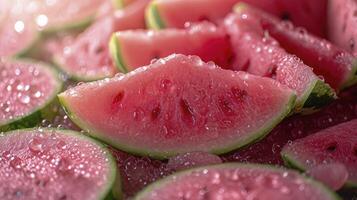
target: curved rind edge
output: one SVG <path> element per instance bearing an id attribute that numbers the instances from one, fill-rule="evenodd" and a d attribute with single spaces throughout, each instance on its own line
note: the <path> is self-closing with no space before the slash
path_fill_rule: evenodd
<path id="1" fill-rule="evenodd" d="M 202 167 L 193 168 L 175 173 L 160 180 L 150 184 L 142 190 L 135 196 L 133 200 L 140 200 L 145 199 L 145 196 L 151 191 L 155 189 L 160 188 L 160 186 L 165 184 L 175 177 L 183 176 L 187 174 L 189 174 L 195 171 L 198 171 L 206 169 L 225 168 L 246 168 L 253 169 L 251 168 L 261 169 L 265 169 L 273 171 L 278 171 L 278 172 L 282 171 L 282 170 L 276 167 L 270 165 L 262 164 L 252 164 L 236 163 L 232 162 L 234 163 L 228 163 L 213 165 Z M 331 198 L 331 200 L 341 200 L 341 199 L 336 193 L 332 191 L 322 184 L 310 178 L 296 172 L 301 178 L 313 186 L 314 186 L 324 193 L 328 193 Z"/>
<path id="2" fill-rule="evenodd" d="M 120 180 L 120 173 L 119 173 L 115 158 L 114 157 L 106 146 L 98 141 L 82 134 L 76 131 L 56 128 L 41 128 L 41 130 L 45 133 L 47 132 L 45 131 L 57 132 L 61 134 L 64 134 L 80 138 L 101 147 L 99 148 L 106 152 L 105 155 L 107 159 L 108 157 L 109 163 L 110 169 L 111 169 L 108 174 L 109 179 L 108 180 L 108 184 L 100 194 L 100 200 L 105 200 L 109 198 L 109 197 L 113 195 L 112 193 L 114 188 L 117 185 L 115 184 L 117 180 Z M 28 131 L 35 131 L 40 129 L 38 128 L 29 128 L 25 129 L 21 129 L 9 131 L 4 133 L 5 134 L 9 134 Z M 120 195 L 121 193 L 121 187 L 120 189 Z"/>
<path id="3" fill-rule="evenodd" d="M 57 71 L 50 66 L 42 62 L 36 61 L 29 59 L 17 59 L 14 61 L 27 62 L 25 63 L 33 62 L 45 70 L 50 73 L 53 78 L 52 80 L 55 80 L 55 84 L 56 88 L 49 96 L 48 100 L 41 105 L 36 107 L 25 115 L 17 117 L 2 124 L 0 124 L 0 132 L 10 131 L 16 129 L 30 128 L 35 126 L 39 124 L 43 119 L 51 120 L 57 114 L 52 111 L 53 105 L 59 105 L 56 97 L 58 93 L 62 90 L 63 86 L 63 82 L 60 78 Z"/>
<path id="4" fill-rule="evenodd" d="M 119 71 L 123 73 L 127 73 L 128 72 L 128 68 L 126 66 L 123 58 L 121 52 L 121 50 L 118 39 L 116 35 L 116 33 L 113 33 L 110 39 L 109 44 L 109 52 L 111 57 L 114 62 L 116 67 Z"/>
<path id="5" fill-rule="evenodd" d="M 89 133 L 93 137 L 98 139 L 119 149 L 130 153 L 135 155 L 151 157 L 157 159 L 165 159 L 183 152 L 172 151 L 170 152 L 156 151 L 152 151 L 148 149 L 142 149 L 139 147 L 133 147 L 129 145 L 122 143 L 113 142 L 113 140 L 93 128 L 88 124 L 71 112 L 71 108 L 68 104 L 65 98 L 65 93 L 58 94 L 58 97 L 60 102 L 65 111 L 72 121 L 81 128 Z M 268 122 L 261 128 L 255 132 L 250 134 L 244 138 L 242 138 L 236 142 L 227 146 L 209 150 L 210 153 L 217 154 L 222 154 L 227 153 L 236 149 L 242 148 L 260 140 L 270 133 L 271 130 L 287 116 L 288 116 L 293 108 L 296 98 L 296 94 L 292 93 L 286 105 L 281 105 L 282 109 L 279 115 L 272 119 Z"/>
<path id="6" fill-rule="evenodd" d="M 296 159 L 294 159 L 292 155 L 291 155 L 283 149 L 281 153 L 281 156 L 284 162 L 284 165 L 290 168 L 293 168 L 298 170 L 302 172 L 305 172 L 306 170 L 305 166 L 300 162 Z M 357 188 L 357 182 L 355 182 L 347 181 L 343 187 L 346 188 L 353 188 L 353 189 Z"/>
<path id="7" fill-rule="evenodd" d="M 150 2 L 145 11 L 145 18 L 146 24 L 148 28 L 156 30 L 163 29 L 166 27 L 165 24 L 161 18 L 159 12 L 156 0 L 154 0 Z"/>

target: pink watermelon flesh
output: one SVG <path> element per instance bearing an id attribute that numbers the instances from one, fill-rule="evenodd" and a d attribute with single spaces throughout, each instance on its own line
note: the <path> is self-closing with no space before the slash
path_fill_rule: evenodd
<path id="1" fill-rule="evenodd" d="M 35 41 L 40 37 L 38 32 L 43 30 L 50 31 L 59 30 L 72 27 L 84 25 L 88 23 L 90 18 L 94 17 L 99 5 L 105 0 L 91 0 L 93 1 L 79 0 L 75 1 L 69 0 L 54 1 L 36 0 L 21 0 L 17 1 L 4 1 L 0 2 L 1 11 L 0 22 L 0 56 L 11 56 L 16 54 L 20 54 L 28 50 Z"/>
<path id="2" fill-rule="evenodd" d="M 284 21 L 281 21 L 273 16 L 261 10 L 248 6 L 245 4 L 241 4 L 236 7 L 240 15 L 244 15 L 248 18 L 252 18 L 260 22 L 261 27 L 268 32 L 270 36 L 277 40 L 281 46 L 290 53 L 294 54 L 303 60 L 305 64 L 313 68 L 315 74 L 323 76 L 325 81 L 332 87 L 337 90 L 347 86 L 357 79 L 357 60 L 350 54 L 346 51 L 335 46 L 328 41 L 317 37 L 309 33 L 303 28 L 296 28 L 291 24 Z"/>
<path id="3" fill-rule="evenodd" d="M 339 199 L 336 195 L 321 185 L 311 180 L 307 179 L 296 172 L 262 165 L 246 165 L 232 163 L 194 169 L 175 174 L 149 186 L 137 195 L 134 200 L 159 200 L 170 199 L 174 200 L 185 199 L 191 200 L 198 199 L 216 199 L 229 200 L 233 199 L 237 200 L 256 199 L 273 199 L 296 200 L 322 200 Z"/>
<path id="4" fill-rule="evenodd" d="M 300 59 L 293 55 L 288 54 L 285 50 L 281 48 L 276 40 L 269 36 L 260 26 L 258 19 L 246 16 L 245 13 L 240 13 L 236 14 L 232 14 L 227 17 L 224 25 L 227 31 L 230 36 L 235 55 L 235 60 L 232 68 L 238 71 L 242 70 L 259 76 L 270 77 L 296 91 L 298 97 L 297 102 L 297 108 L 308 107 L 309 96 L 315 96 L 314 92 L 322 94 L 316 95 L 322 105 L 324 105 L 333 94 L 329 86 L 323 86 L 327 89 L 324 91 L 317 91 L 313 89 L 319 84 L 324 84 L 313 72 L 311 68 L 305 65 Z"/>
<path id="5" fill-rule="evenodd" d="M 174 171 L 178 171 L 195 167 L 217 164 L 223 163 L 219 156 L 211 154 L 204 152 L 190 152 L 188 153 L 180 154 L 176 156 L 169 158 L 167 166 L 168 168 L 173 170 Z"/>
<path id="6" fill-rule="evenodd" d="M 348 172 L 346 168 L 343 164 L 337 163 L 332 163 L 330 164 L 326 164 L 318 165 L 315 167 L 313 167 L 307 171 L 307 174 L 317 180 L 323 183 L 327 186 L 336 191 L 337 190 L 341 189 L 346 182 L 348 178 Z"/>
<path id="7" fill-rule="evenodd" d="M 103 199 L 109 193 L 114 182 L 116 171 L 115 165 L 108 151 L 101 145 L 86 137 L 70 131 L 62 131 L 53 129 L 35 129 L 33 130 L 19 130 L 8 133 L 0 138 L 0 153 L 1 157 L 0 162 L 0 196 L 2 200 L 24 199 L 28 200 L 47 199 Z"/>
<path id="8" fill-rule="evenodd" d="M 154 59 L 165 57 L 173 53 L 179 53 L 187 55 L 197 55 L 206 62 L 213 61 L 219 66 L 227 68 L 230 66 L 230 62 L 232 55 L 229 39 L 223 30 L 207 22 L 190 26 L 185 29 L 168 29 L 156 31 L 147 30 L 120 31 L 113 35 L 111 42 L 114 49 L 111 49 L 112 56 L 114 60 L 119 60 L 118 66 L 124 72 L 133 70 L 141 66 L 150 64 L 150 61 Z"/>
<path id="9" fill-rule="evenodd" d="M 306 116 L 296 115 L 285 120 L 279 125 L 263 140 L 246 148 L 238 150 L 226 155 L 220 157 L 225 162 L 238 162 L 265 163 L 283 165 L 280 154 L 281 148 L 286 144 L 296 139 L 304 137 L 315 132 L 352 119 L 357 118 L 357 87 L 348 90 L 339 94 L 341 98 L 337 100 L 330 105 L 325 107 L 320 111 Z M 140 190 L 147 185 L 159 179 L 172 173 L 173 169 L 164 162 L 147 158 L 136 157 L 117 150 L 111 149 L 115 156 L 120 167 L 123 182 L 124 192 L 127 197 L 133 196 Z M 189 157 L 191 163 L 192 159 L 196 161 L 207 160 L 206 157 L 211 157 L 210 154 L 205 153 L 202 158 L 196 154 L 193 159 Z M 342 179 L 337 179 L 340 181 L 331 181 L 332 185 L 341 184 Z M 347 194 L 344 196 L 353 196 L 353 194 Z M 184 166 L 180 162 L 178 166 Z M 343 174 L 342 169 L 339 174 Z M 352 199 L 352 197 L 348 198 L 345 199 Z M 136 174 L 140 174 L 138 177 Z"/>
<path id="10" fill-rule="evenodd" d="M 196 56 L 187 56 L 174 54 L 145 67 L 140 68 L 126 75 L 78 86 L 59 95 L 60 101 L 73 121 L 96 137 L 100 138 L 118 148 L 141 155 L 146 155 L 159 158 L 166 158 L 181 153 L 197 151 L 220 153 L 226 152 L 250 143 L 266 135 L 274 125 L 280 121 L 289 113 L 295 98 L 294 93 L 286 87 L 270 79 L 258 77 L 242 72 L 236 72 L 221 69 L 212 63 L 205 63 Z"/>
<path id="11" fill-rule="evenodd" d="M 0 127 L 4 126 L 10 123 L 15 122 L 35 112 L 40 110 L 50 103 L 54 99 L 61 88 L 61 83 L 56 73 L 52 70 L 40 63 L 21 61 L 0 60 L 0 89 L 1 93 L 0 98 Z"/>
<path id="12" fill-rule="evenodd" d="M 165 28 L 172 27 L 177 27 L 182 28 L 186 22 L 195 22 L 205 20 L 209 20 L 215 22 L 222 20 L 232 9 L 235 4 L 239 2 L 244 2 L 256 6 L 285 20 L 290 20 L 295 24 L 299 26 L 303 26 L 316 35 L 324 37 L 326 30 L 326 14 L 327 0 L 302 0 L 293 2 L 289 0 L 224 0 L 226 1 L 218 0 L 197 0 L 193 1 L 189 0 L 179 0 L 173 1 L 157 0 L 152 3 L 156 10 L 157 20 L 160 20 Z"/>
<path id="13" fill-rule="evenodd" d="M 348 171 L 348 183 L 352 186 L 357 186 L 357 150 L 357 119 L 337 125 L 301 139 L 296 140 L 285 146 L 282 151 L 282 155 L 286 163 L 303 170 L 307 170 L 320 164 L 329 163 L 334 163 L 336 162 L 344 164 Z"/>
<path id="14" fill-rule="evenodd" d="M 72 41 L 67 41 L 69 45 L 65 45 L 63 48 L 53 48 L 58 50 L 54 52 L 54 59 L 57 65 L 74 79 L 83 80 L 95 80 L 112 76 L 117 73 L 109 56 L 108 43 L 111 35 L 114 31 L 139 28 L 144 28 L 144 9 L 149 0 L 138 0 L 123 10 L 117 11 L 111 15 L 100 18 L 84 32 Z M 60 47 L 64 44 L 59 44 Z"/>
<path id="15" fill-rule="evenodd" d="M 328 7 L 328 38 L 337 45 L 347 50 L 357 56 L 357 49 L 356 45 L 357 39 L 357 30 L 356 25 L 357 27 L 356 18 L 357 2 L 354 0 L 330 0 Z"/>
<path id="16" fill-rule="evenodd" d="M 339 94 L 340 98 L 329 105 L 323 108 L 318 112 L 308 115 L 303 116 L 301 115 L 295 115 L 286 119 L 271 131 L 271 132 L 266 138 L 259 142 L 242 149 L 235 151 L 220 157 L 226 162 L 242 162 L 265 163 L 282 165 L 283 163 L 280 154 L 281 150 L 285 144 L 290 143 L 297 139 L 305 137 L 319 131 L 344 122 L 357 118 L 357 86 Z"/>
<path id="17" fill-rule="evenodd" d="M 1 1 L 0 4 L 0 56 L 6 57 L 14 55 L 27 48 L 37 39 L 37 33 L 36 28 L 32 22 L 29 16 L 19 15 L 23 10 L 14 10 L 14 3 L 10 3 L 13 1 Z"/>

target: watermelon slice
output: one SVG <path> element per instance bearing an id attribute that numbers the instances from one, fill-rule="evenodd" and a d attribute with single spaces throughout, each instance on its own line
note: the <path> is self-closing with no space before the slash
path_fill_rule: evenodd
<path id="1" fill-rule="evenodd" d="M 12 129 L 24 127 L 30 127 L 34 126 L 41 121 L 43 117 L 48 116 L 51 103 L 56 99 L 56 95 L 61 91 L 62 84 L 56 72 L 43 64 L 44 63 L 37 63 L 30 61 L 10 61 L 0 60 L 0 89 L 1 93 L 0 100 L 0 131 L 10 130 Z"/>
<path id="2" fill-rule="evenodd" d="M 72 41 L 69 45 L 65 46 L 55 53 L 54 57 L 54 61 L 59 68 L 68 74 L 73 79 L 86 81 L 102 79 L 103 78 L 112 76 L 117 72 L 109 55 L 108 44 L 111 34 L 115 31 L 127 29 L 143 28 L 145 23 L 144 20 L 144 9 L 149 0 L 138 0 L 128 6 L 125 9 L 117 11 L 112 15 L 101 18 L 92 25 L 84 32 Z"/>
<path id="3" fill-rule="evenodd" d="M 146 30 L 126 31 L 119 31 L 112 36 L 110 43 L 110 49 L 112 57 L 120 71 L 127 72 L 142 66 L 149 64 L 151 60 L 168 56 L 173 53 L 181 53 L 187 55 L 196 55 L 200 57 L 206 62 L 213 61 L 220 66 L 228 68 L 232 55 L 229 38 L 222 29 L 218 28 L 212 24 L 207 22 L 191 26 L 185 29 L 169 29 L 157 31 Z"/>
<path id="4" fill-rule="evenodd" d="M 79 0 L 75 1 L 69 0 L 54 1 L 42 0 L 18 0 L 14 1 L 1 1 L 0 4 L 1 9 L 0 24 L 0 56 L 10 56 L 17 55 L 22 56 L 30 54 L 36 54 L 32 51 L 38 50 L 36 48 L 41 37 L 39 32 L 53 32 L 65 30 L 82 28 L 88 25 L 92 20 L 98 10 L 98 6 L 102 4 L 105 0 L 91 0 L 93 1 Z"/>
<path id="5" fill-rule="evenodd" d="M 355 55 L 357 55 L 357 49 L 356 45 L 357 39 L 357 30 L 356 26 L 357 26 L 356 20 L 357 14 L 356 16 L 357 2 L 354 0 L 329 0 L 328 11 L 328 38 L 333 42 L 343 48 L 349 51 Z"/>
<path id="6" fill-rule="evenodd" d="M 332 87 L 337 90 L 338 90 L 351 85 L 357 82 L 357 60 L 350 54 L 346 51 L 335 46 L 328 41 L 314 36 L 307 32 L 302 28 L 295 28 L 289 24 L 276 18 L 261 10 L 251 7 L 246 4 L 240 3 L 234 9 L 241 15 L 245 15 L 249 18 L 254 18 L 255 20 L 259 20 L 263 29 L 268 31 L 269 35 L 276 39 L 282 47 L 290 53 L 294 54 L 303 60 L 308 65 L 314 69 L 314 73 L 323 76 L 325 81 Z"/>
<path id="7" fill-rule="evenodd" d="M 357 187 L 357 157 L 356 159 L 357 151 L 357 121 L 356 119 L 321 131 L 317 133 L 295 141 L 288 145 L 284 146 L 282 153 L 283 158 L 287 164 L 302 170 L 307 170 L 319 164 L 331 163 L 341 163 L 345 165 L 349 174 L 347 184 L 349 186 Z"/>
<path id="8" fill-rule="evenodd" d="M 173 54 L 150 65 L 138 69 L 126 75 L 82 85 L 70 89 L 59 95 L 59 99 L 70 117 L 75 123 L 92 135 L 120 149 L 137 154 L 163 159 L 181 153 L 197 151 L 211 152 L 217 154 L 226 152 L 246 145 L 263 137 L 290 112 L 295 100 L 295 95 L 290 89 L 270 79 L 258 77 L 242 72 L 237 73 L 229 70 L 224 70 L 211 63 L 205 63 L 196 56 L 187 56 Z"/>
<path id="9" fill-rule="evenodd" d="M 309 110 L 321 107 L 330 102 L 335 96 L 334 91 L 317 76 L 313 72 L 311 68 L 307 66 L 295 56 L 289 54 L 283 49 L 279 45 L 268 33 L 261 28 L 259 19 L 247 16 L 245 13 L 235 13 L 237 14 L 232 14 L 227 17 L 224 24 L 231 38 L 232 45 L 235 53 L 235 61 L 233 65 L 233 70 L 242 70 L 256 75 L 270 77 L 289 87 L 297 92 L 297 97 L 296 111 L 302 111 Z"/>
<path id="10" fill-rule="evenodd" d="M 1 186 L 0 189 L 1 199 L 5 200 L 22 199 L 30 200 L 45 199 L 82 199 L 95 200 L 104 199 L 112 194 L 111 190 L 119 176 L 116 171 L 116 165 L 114 160 L 109 152 L 103 145 L 88 137 L 84 136 L 79 133 L 71 131 L 51 129 L 25 129 L 8 132 L 0 138 L 0 182 Z M 114 188 L 119 192 L 121 188 Z"/>
<path id="11" fill-rule="evenodd" d="M 157 182 L 149 186 L 137 195 L 134 200 L 153 200 L 176 199 L 221 199 L 225 200 L 234 199 L 273 199 L 296 200 L 325 200 L 340 199 L 337 195 L 320 184 L 309 179 L 293 171 L 263 165 L 241 164 L 231 163 L 198 168 L 175 174 Z"/>
<path id="12" fill-rule="evenodd" d="M 327 0 L 301 0 L 293 2 L 289 0 L 207 0 L 176 0 L 172 1 L 160 0 L 153 0 L 147 8 L 146 17 L 147 23 L 149 27 L 157 29 L 173 27 L 182 28 L 186 22 L 195 22 L 205 20 L 209 20 L 214 22 L 218 22 L 226 16 L 231 11 L 234 4 L 240 2 L 245 2 L 258 7 L 285 20 L 290 20 L 295 24 L 299 26 L 303 26 L 313 33 L 319 36 L 325 36 L 326 22 L 326 14 Z"/>

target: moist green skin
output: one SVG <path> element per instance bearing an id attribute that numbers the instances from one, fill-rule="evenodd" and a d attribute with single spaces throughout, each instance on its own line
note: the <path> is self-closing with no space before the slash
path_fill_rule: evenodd
<path id="1" fill-rule="evenodd" d="M 149 28 L 159 30 L 157 29 L 162 29 L 166 28 L 166 26 L 163 20 L 160 16 L 160 15 L 159 11 L 158 6 L 155 0 L 148 5 L 148 6 L 146 10 L 146 14 L 145 17 L 146 23 L 148 27 Z"/>
<path id="2" fill-rule="evenodd" d="M 149 195 L 151 191 L 160 188 L 165 187 L 165 185 L 171 181 L 176 177 L 184 176 L 196 171 L 201 171 L 205 169 L 220 169 L 224 168 L 228 169 L 233 168 L 264 169 L 269 170 L 267 171 L 281 172 L 282 170 L 278 168 L 269 165 L 253 164 L 231 163 L 227 163 L 223 164 L 213 165 L 210 166 L 194 168 L 182 171 L 169 176 L 162 179 L 151 184 L 138 193 L 134 198 L 134 200 L 140 200 L 145 199 L 145 197 Z M 341 200 L 341 199 L 337 194 L 330 190 L 322 184 L 308 177 L 301 175 L 302 178 L 308 183 L 309 183 L 317 189 L 318 189 L 329 196 L 331 200 Z"/>
<path id="3" fill-rule="evenodd" d="M 97 130 L 80 118 L 75 115 L 71 110 L 71 106 L 67 103 L 66 98 L 64 92 L 58 95 L 59 100 L 65 111 L 74 123 L 84 130 L 88 132 L 91 136 L 100 140 L 117 148 L 135 155 L 153 157 L 151 158 L 159 159 L 163 160 L 184 152 L 184 150 L 176 150 L 169 151 L 157 150 L 153 150 L 129 145 L 124 142 L 120 143 L 116 141 Z M 269 134 L 271 130 L 287 116 L 288 116 L 292 109 L 295 104 L 296 96 L 292 94 L 287 104 L 282 106 L 282 110 L 280 114 L 275 117 L 268 122 L 261 128 L 255 132 L 251 133 L 247 136 L 229 144 L 227 146 L 221 147 L 212 148 L 208 150 L 209 153 L 218 154 L 222 154 L 227 153 L 236 149 L 244 147 L 262 139 Z"/>
<path id="4" fill-rule="evenodd" d="M 112 35 L 109 44 L 109 50 L 111 57 L 115 64 L 118 70 L 123 73 L 127 73 L 128 71 L 127 65 L 126 65 L 122 56 L 121 50 L 118 39 L 117 38 L 115 33 L 113 34 Z"/>
<path id="5" fill-rule="evenodd" d="M 352 66 L 352 72 L 347 79 L 347 81 L 345 82 L 341 88 L 342 90 L 352 86 L 356 84 L 357 84 L 357 59 L 354 59 Z"/>
<path id="6" fill-rule="evenodd" d="M 54 87 L 56 87 L 51 95 L 50 93 L 48 100 L 41 105 L 37 106 L 32 110 L 22 116 L 17 117 L 13 119 L 5 121 L 0 124 L 0 132 L 3 132 L 12 130 L 17 129 L 30 128 L 40 124 L 43 119 L 51 120 L 56 116 L 57 112 L 53 110 L 54 107 L 59 106 L 58 99 L 57 101 L 56 95 L 62 90 L 63 86 L 62 82 L 58 76 L 58 72 L 57 71 L 42 63 L 40 63 L 41 67 L 47 69 L 52 74 L 55 79 L 56 83 Z M 25 61 L 28 63 L 35 62 L 28 59 L 21 59 L 18 61 Z"/>
<path id="7" fill-rule="evenodd" d="M 105 145 L 93 139 L 78 132 L 70 130 L 66 130 L 53 128 L 41 128 L 41 129 L 45 135 L 48 132 L 54 132 L 59 133 L 65 135 L 74 136 L 83 140 L 85 140 L 91 143 L 93 143 L 100 147 L 102 150 L 106 152 L 106 157 L 109 161 L 110 163 L 110 167 L 111 171 L 108 177 L 109 177 L 105 188 L 100 193 L 98 200 L 121 200 L 122 198 L 121 178 L 116 161 L 112 154 L 110 152 Z M 6 134 L 10 134 L 20 132 L 36 131 L 39 129 L 37 128 L 29 128 L 27 129 L 22 129 L 3 133 Z"/>
<path id="8" fill-rule="evenodd" d="M 331 102 L 337 98 L 335 93 L 333 89 L 327 84 L 323 81 L 319 79 L 318 79 L 314 85 L 312 90 L 305 102 L 302 110 L 303 111 L 307 109 L 308 110 L 312 109 L 313 110 L 318 109 L 326 105 Z"/>
<path id="9" fill-rule="evenodd" d="M 304 164 L 302 164 L 299 160 L 294 158 L 294 156 L 287 152 L 282 151 L 281 154 L 281 156 L 284 162 L 285 166 L 299 170 L 300 172 L 304 172 L 308 170 L 307 169 Z M 357 182 L 346 181 L 344 188 L 349 189 L 349 188 L 353 189 L 357 188 Z"/>

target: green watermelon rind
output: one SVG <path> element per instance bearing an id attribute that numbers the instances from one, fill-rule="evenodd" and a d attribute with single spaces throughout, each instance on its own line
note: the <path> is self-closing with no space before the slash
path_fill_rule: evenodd
<path id="1" fill-rule="evenodd" d="M 46 132 L 54 132 L 59 133 L 65 135 L 76 137 L 86 141 L 90 143 L 92 143 L 100 147 L 100 149 L 104 151 L 107 159 L 109 160 L 110 171 L 108 174 L 108 182 L 107 186 L 103 189 L 103 192 L 101 192 L 98 200 L 102 200 L 121 199 L 122 192 L 121 187 L 116 187 L 118 186 L 122 186 L 120 185 L 121 177 L 115 159 L 106 146 L 98 141 L 73 130 L 68 130 L 56 128 L 40 128 L 42 132 L 46 134 Z M 35 131 L 39 130 L 39 128 L 29 128 L 25 129 L 20 129 L 7 132 L 3 133 L 6 135 L 9 134 L 22 132 Z"/>
<path id="2" fill-rule="evenodd" d="M 331 102 L 337 98 L 336 94 L 332 88 L 327 84 L 325 82 L 318 78 L 316 78 L 316 79 L 309 89 L 304 93 L 300 100 L 301 105 L 298 105 L 297 106 L 298 111 L 300 107 L 301 109 L 300 112 L 305 113 L 318 109 L 326 105 Z M 303 104 L 302 108 L 301 107 Z"/>
<path id="3" fill-rule="evenodd" d="M 152 0 L 147 7 L 145 12 L 145 16 L 146 24 L 148 28 L 157 30 L 166 28 L 166 26 L 160 15 L 157 3 L 155 0 Z"/>
<path id="4" fill-rule="evenodd" d="M 253 164 L 233 163 L 227 163 L 223 164 L 213 165 L 202 167 L 194 168 L 178 172 L 171 175 L 153 183 L 149 185 L 138 193 L 133 200 L 140 200 L 144 199 L 149 195 L 151 191 L 164 187 L 168 183 L 170 183 L 173 179 L 177 179 L 177 177 L 181 177 L 187 175 L 189 175 L 194 172 L 212 169 L 229 169 L 233 168 L 234 169 L 238 168 L 243 169 L 241 168 L 256 169 L 265 169 L 272 172 L 286 172 L 287 170 L 280 169 L 276 167 L 268 165 L 258 164 Z M 322 184 L 310 178 L 300 174 L 299 175 L 302 179 L 311 186 L 321 191 L 332 200 L 342 200 L 337 194 L 326 187 Z"/>
<path id="5" fill-rule="evenodd" d="M 135 147 L 125 144 L 125 142 L 119 143 L 114 141 L 109 137 L 97 130 L 83 120 L 76 116 L 71 110 L 71 106 L 67 103 L 64 92 L 58 95 L 60 103 L 64 109 L 67 114 L 74 123 L 84 130 L 88 132 L 89 135 L 115 147 L 124 151 L 129 152 L 135 155 L 153 157 L 151 158 L 159 159 L 163 160 L 176 155 L 184 152 L 172 151 L 152 150 L 139 147 Z M 217 147 L 207 150 L 211 153 L 216 154 L 222 154 L 227 153 L 236 149 L 242 148 L 258 141 L 262 139 L 269 134 L 271 130 L 287 116 L 290 114 L 295 104 L 296 96 L 293 92 L 289 98 L 289 100 L 286 105 L 281 105 L 282 109 L 279 113 L 279 115 L 274 118 L 272 118 L 261 128 L 250 134 L 244 137 L 232 142 L 225 147 Z"/>
<path id="6" fill-rule="evenodd" d="M 126 65 L 122 56 L 120 45 L 115 33 L 113 33 L 110 40 L 109 45 L 109 52 L 113 61 L 114 61 L 115 65 L 119 71 L 123 73 L 127 73 L 128 71 L 127 65 Z"/>
<path id="7" fill-rule="evenodd" d="M 291 153 L 285 152 L 287 151 L 283 149 L 281 153 L 281 156 L 283 160 L 285 165 L 288 167 L 296 169 L 302 172 L 304 172 L 306 171 L 306 167 L 297 159 L 295 159 L 293 155 Z M 344 186 L 344 188 L 353 188 L 353 189 L 357 188 L 357 182 L 355 182 L 347 181 Z"/>
<path id="8" fill-rule="evenodd" d="M 352 63 L 352 70 L 347 79 L 346 78 L 346 82 L 342 85 L 341 90 L 345 89 L 354 85 L 357 84 L 357 59 L 354 59 Z"/>
<path id="9" fill-rule="evenodd" d="M 46 27 L 43 31 L 42 29 L 41 34 L 46 36 L 55 34 L 59 32 L 75 31 L 79 30 L 83 30 L 87 27 L 94 21 L 96 14 L 92 14 L 94 15 L 88 16 L 80 20 L 73 22 L 68 22 L 58 26 L 54 26 Z"/>
<path id="10" fill-rule="evenodd" d="M 5 122 L 0 123 L 0 131 L 3 132 L 12 130 L 16 129 L 29 128 L 33 127 L 37 125 L 44 119 L 52 120 L 56 113 L 52 109 L 54 105 L 58 105 L 58 102 L 56 96 L 61 91 L 63 87 L 63 83 L 60 78 L 57 71 L 45 64 L 41 62 L 35 61 L 28 59 L 18 59 L 18 61 L 29 63 L 36 63 L 39 67 L 48 72 L 52 76 L 56 83 L 54 91 L 49 95 L 48 100 L 41 105 L 37 106 L 26 114 L 12 119 Z"/>

